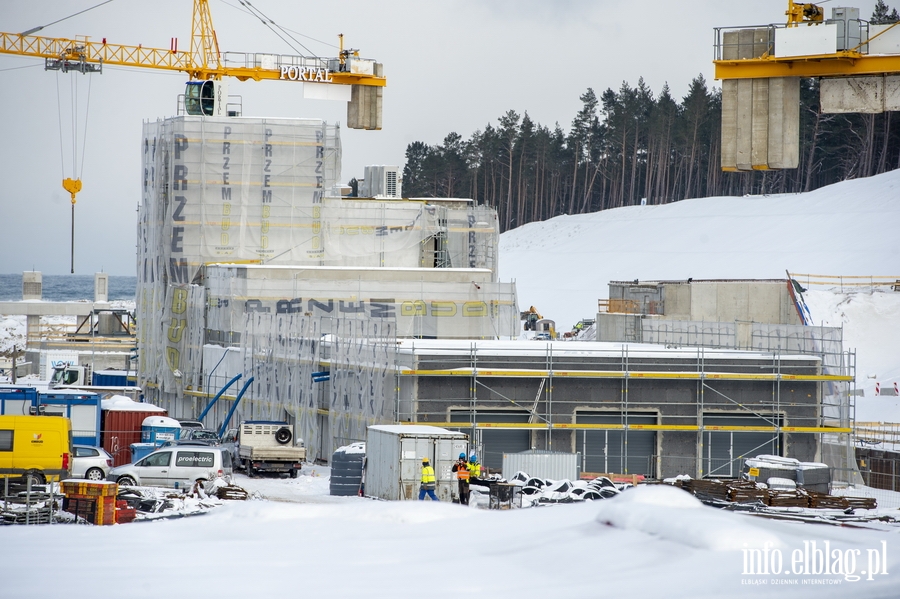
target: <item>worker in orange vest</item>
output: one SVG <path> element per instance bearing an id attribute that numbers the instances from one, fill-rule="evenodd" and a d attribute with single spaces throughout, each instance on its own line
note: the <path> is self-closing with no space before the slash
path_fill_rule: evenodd
<path id="1" fill-rule="evenodd" d="M 459 503 L 463 505 L 468 505 L 470 492 L 469 485 L 469 481 L 470 475 L 465 453 L 460 453 L 458 460 L 452 467 L 452 471 L 456 473 L 458 482 L 459 498 Z"/>

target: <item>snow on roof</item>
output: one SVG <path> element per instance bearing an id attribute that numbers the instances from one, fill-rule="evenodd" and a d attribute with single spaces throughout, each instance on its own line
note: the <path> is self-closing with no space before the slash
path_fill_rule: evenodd
<path id="1" fill-rule="evenodd" d="M 453 431 L 438 427 L 425 425 L 373 425 L 367 428 L 374 430 L 383 431 L 392 434 L 398 435 L 402 434 L 407 435 L 453 436 L 456 437 L 461 436 L 465 436 L 464 433 Z"/>
<path id="2" fill-rule="evenodd" d="M 133 401 L 130 397 L 119 395 L 114 395 L 107 399 L 101 400 L 101 409 L 113 411 L 131 411 L 154 412 L 165 412 L 166 410 L 160 407 L 147 403 Z"/>

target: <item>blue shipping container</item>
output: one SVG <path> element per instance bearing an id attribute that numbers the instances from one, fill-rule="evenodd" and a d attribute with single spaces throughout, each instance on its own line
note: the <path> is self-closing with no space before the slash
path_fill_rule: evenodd
<path id="1" fill-rule="evenodd" d="M 64 390 L 59 389 L 49 392 L 38 392 L 37 404 L 43 406 L 45 414 L 58 415 L 68 417 L 72 424 L 73 443 L 78 444 L 99 447 L 101 443 L 100 433 L 101 405 L 101 399 L 99 394 L 90 392 Z"/>

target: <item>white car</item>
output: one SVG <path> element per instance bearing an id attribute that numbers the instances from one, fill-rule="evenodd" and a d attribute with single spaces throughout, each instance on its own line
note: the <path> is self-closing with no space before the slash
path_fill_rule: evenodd
<path id="1" fill-rule="evenodd" d="M 82 478 L 90 480 L 100 481 L 105 480 L 108 473 L 113 464 L 113 458 L 104 449 L 90 446 L 80 445 L 73 446 L 73 455 L 72 466 L 70 474 L 70 478 Z"/>
<path id="2" fill-rule="evenodd" d="M 147 486 L 170 487 L 189 489 L 198 481 L 208 482 L 220 477 L 230 483 L 233 474 L 231 456 L 228 450 L 217 446 L 176 445 L 176 446 L 160 448 L 134 463 L 112 468 L 107 475 L 107 479 L 122 486 Z"/>

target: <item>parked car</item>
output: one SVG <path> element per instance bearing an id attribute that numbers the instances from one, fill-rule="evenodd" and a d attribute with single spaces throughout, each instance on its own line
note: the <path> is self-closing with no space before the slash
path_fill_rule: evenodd
<path id="1" fill-rule="evenodd" d="M 99 481 L 105 480 L 108 473 L 113 464 L 113 457 L 103 449 L 95 447 L 82 445 L 75 445 L 73 448 L 73 463 L 70 474 L 70 478 L 82 478 L 90 480 Z"/>
<path id="2" fill-rule="evenodd" d="M 219 437 L 216 431 L 202 428 L 182 428 L 179 440 L 191 440 L 208 442 L 211 444 L 215 444 L 219 442 Z"/>
<path id="3" fill-rule="evenodd" d="M 185 488 L 191 488 L 196 481 L 206 482 L 218 478 L 223 478 L 230 483 L 233 475 L 231 455 L 228 450 L 220 447 L 203 445 L 198 442 L 190 441 L 184 443 L 160 448 L 136 462 L 116 467 L 109 471 L 106 479 L 124 486 L 151 486 Z"/>

